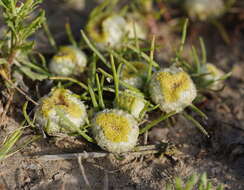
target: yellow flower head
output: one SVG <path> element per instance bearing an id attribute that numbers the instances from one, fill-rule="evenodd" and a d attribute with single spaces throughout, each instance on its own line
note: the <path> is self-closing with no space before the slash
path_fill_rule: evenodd
<path id="1" fill-rule="evenodd" d="M 132 149 L 136 144 L 139 133 L 139 131 L 136 120 L 129 114 L 121 110 L 118 110 L 115 109 L 111 110 L 105 110 L 101 112 L 97 113 L 97 114 L 93 120 L 92 125 L 92 130 L 94 137 L 96 140 L 98 145 L 104 149 L 110 152 L 116 152 L 118 153 L 128 151 Z"/>
<path id="2" fill-rule="evenodd" d="M 155 103 L 160 105 L 161 110 L 166 112 L 177 111 L 177 112 L 181 111 L 187 106 L 192 103 L 196 96 L 196 88 L 189 75 L 181 69 L 176 67 L 172 67 L 170 68 L 162 69 L 154 74 L 150 83 L 150 92 L 152 99 Z"/>
<path id="3" fill-rule="evenodd" d="M 87 115 L 85 106 L 78 98 L 78 97 L 68 90 L 61 88 L 54 88 L 50 93 L 50 94 L 44 97 L 39 101 L 39 105 L 35 114 L 37 123 L 39 123 L 49 135 L 55 135 L 61 133 L 67 133 L 76 132 L 76 129 L 72 129 L 67 126 L 62 118 L 58 113 L 59 113 L 59 111 L 63 113 L 66 118 L 76 126 L 79 128 L 83 125 L 84 125 L 87 118 Z"/>
<path id="4" fill-rule="evenodd" d="M 71 94 L 65 89 L 61 88 L 58 88 L 53 91 L 51 96 L 44 99 L 43 100 L 41 110 L 44 116 L 47 117 L 48 117 L 51 112 L 55 109 L 57 108 L 61 109 L 71 116 L 77 118 L 81 116 L 79 115 L 82 115 L 84 110 L 78 106 L 77 106 L 75 102 L 71 101 L 70 98 Z"/>

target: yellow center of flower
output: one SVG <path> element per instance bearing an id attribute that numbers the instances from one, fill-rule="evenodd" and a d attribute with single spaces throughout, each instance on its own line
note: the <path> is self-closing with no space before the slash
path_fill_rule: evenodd
<path id="1" fill-rule="evenodd" d="M 52 94 L 50 97 L 46 98 L 43 100 L 43 104 L 41 109 L 44 116 L 47 117 L 52 110 L 56 108 L 60 109 L 64 111 L 71 116 L 77 118 L 82 116 L 83 115 L 83 111 L 80 107 L 80 106 L 70 100 L 70 98 L 69 98 L 71 95 L 67 93 L 68 92 L 64 89 L 56 89 Z"/>
<path id="2" fill-rule="evenodd" d="M 119 115 L 115 113 L 102 113 L 97 116 L 96 121 L 97 124 L 102 127 L 103 132 L 107 139 L 113 142 L 127 142 L 128 140 L 128 135 L 131 130 L 130 124 L 127 118 L 124 116 Z"/>
<path id="3" fill-rule="evenodd" d="M 124 67 L 122 71 L 122 78 L 125 79 L 129 79 L 134 77 L 138 77 L 138 75 L 144 75 L 142 74 L 146 73 L 147 65 L 145 63 L 141 62 L 131 62 L 131 66 L 132 64 L 137 70 L 137 72 L 136 72 L 130 67 L 126 65 Z"/>
<path id="4" fill-rule="evenodd" d="M 175 102 L 179 99 L 180 93 L 188 89 L 189 88 L 190 80 L 188 76 L 185 72 L 181 72 L 174 74 L 167 72 L 160 72 L 157 76 L 157 80 L 159 81 L 160 85 L 165 101 L 166 102 Z"/>
<path id="5" fill-rule="evenodd" d="M 70 47 L 64 47 L 66 46 L 62 47 L 61 47 L 57 55 L 55 55 L 53 59 L 56 61 L 61 61 L 65 59 L 70 60 L 71 60 L 72 63 L 76 63 L 77 61 L 76 53 L 75 50 Z"/>

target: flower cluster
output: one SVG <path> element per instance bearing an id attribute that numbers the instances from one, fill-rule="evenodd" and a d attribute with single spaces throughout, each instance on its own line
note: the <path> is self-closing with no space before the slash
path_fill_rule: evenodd
<path id="1" fill-rule="evenodd" d="M 186 108 L 189 107 L 205 118 L 207 116 L 197 108 L 193 103 L 196 98 L 199 94 L 198 90 L 218 90 L 222 88 L 222 80 L 225 75 L 222 71 L 212 64 L 203 62 L 198 64 L 198 58 L 195 64 L 187 64 L 178 51 L 178 53 L 171 66 L 164 68 L 153 59 L 155 44 L 153 39 L 151 45 L 150 52 L 141 50 L 140 46 L 147 46 L 148 35 L 142 20 L 139 19 L 140 15 L 129 12 L 126 17 L 121 13 L 116 13 L 110 9 L 105 8 L 108 1 L 104 1 L 101 6 L 96 8 L 90 15 L 86 28 L 87 35 L 82 30 L 82 36 L 85 43 L 84 47 L 89 47 L 85 51 L 81 51 L 78 45 L 66 46 L 61 47 L 51 60 L 49 64 L 49 71 L 56 76 L 50 79 L 61 80 L 67 80 L 76 84 L 83 88 L 84 92 L 78 95 L 66 89 L 59 82 L 59 87 L 54 87 L 50 93 L 39 100 L 39 104 L 36 108 L 35 116 L 36 122 L 49 136 L 76 134 L 81 135 L 89 141 L 94 142 L 104 150 L 114 153 L 120 153 L 132 151 L 138 142 L 139 135 L 147 131 L 152 127 L 162 121 L 176 114 L 182 114 L 195 123 L 198 128 L 206 134 L 208 134 L 197 121 L 187 113 Z M 201 19 L 208 17 L 207 13 L 201 12 L 203 2 L 196 1 L 190 5 L 197 7 L 201 14 L 193 12 L 188 13 Z M 147 122 L 148 115 L 156 110 L 162 113 L 155 121 Z M 82 81 L 80 75 L 88 76 L 87 81 Z M 93 50 L 93 56 L 87 56 L 84 52 L 89 52 Z M 148 123 L 145 125 L 140 125 L 143 123 Z"/>

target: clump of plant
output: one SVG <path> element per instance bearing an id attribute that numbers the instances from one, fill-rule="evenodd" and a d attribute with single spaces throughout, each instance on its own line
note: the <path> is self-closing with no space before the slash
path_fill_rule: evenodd
<path id="1" fill-rule="evenodd" d="M 202 127 L 200 123 L 187 113 L 186 108 L 190 108 L 204 118 L 207 118 L 205 114 L 194 105 L 194 101 L 198 94 L 197 90 L 201 84 L 197 82 L 204 80 L 214 82 L 208 84 L 216 84 L 219 79 L 216 73 L 219 73 L 211 67 L 199 64 L 196 54 L 192 54 L 197 64 L 191 66 L 181 57 L 186 36 L 187 21 L 185 22 L 180 46 L 174 59 L 172 59 L 172 66 L 167 68 L 161 68 L 158 63 L 154 60 L 155 42 L 155 36 L 151 40 L 151 47 L 147 48 L 147 43 L 143 44 L 138 42 L 145 39 L 145 35 L 141 33 L 139 25 L 130 20 L 123 17 L 123 12 L 118 14 L 113 11 L 117 2 L 106 0 L 92 11 L 86 29 L 88 36 L 82 31 L 81 32 L 86 48 L 90 50 L 91 55 L 87 56 L 81 51 L 71 35 L 69 26 L 67 27 L 72 46 L 67 46 L 61 47 L 51 60 L 48 67 L 43 68 L 33 64 L 20 65 L 19 69 L 25 74 L 31 78 L 42 75 L 45 79 L 59 81 L 58 85 L 53 82 L 54 87 L 49 94 L 40 99 L 35 105 L 33 120 L 31 120 L 26 112 L 27 105 L 26 103 L 23 112 L 27 122 L 31 126 L 36 129 L 37 127 L 50 136 L 82 136 L 89 142 L 94 142 L 103 149 L 112 153 L 121 153 L 133 151 L 138 142 L 139 135 L 146 132 L 159 123 L 170 118 L 176 114 L 181 114 L 187 119 L 191 121 L 206 135 L 208 135 L 207 131 Z M 82 74 L 86 66 L 89 61 L 88 74 L 87 80 L 84 83 L 73 77 Z M 158 111 L 161 113 L 159 117 L 149 122 L 142 126 L 141 124 L 146 122 L 145 117 L 154 111 Z M 71 84 L 79 85 L 82 89 L 77 95 L 72 92 L 72 88 L 66 89 L 64 86 L 70 87 Z M 41 15 L 37 24 L 35 30 L 40 25 Z M 69 81 L 62 86 L 61 81 Z M 37 6 L 30 0 L 24 3 L 32 3 Z M 6 65 L 4 64 L 0 67 L 4 69 Z M 58 76 L 51 76 L 50 72 Z M 207 74 L 213 78 L 206 78 Z M 206 85 L 201 88 L 207 89 Z M 28 56 L 23 57 L 28 59 Z"/>
<path id="2" fill-rule="evenodd" d="M 2 83 L 6 86 L 4 90 L 6 93 L 7 99 L 4 105 L 4 111 L 0 117 L 0 124 L 4 120 L 10 106 L 11 106 L 12 100 L 16 90 L 20 93 L 26 98 L 34 103 L 36 103 L 19 85 L 22 81 L 14 77 L 17 72 L 19 77 L 23 74 L 32 79 L 41 79 L 46 78 L 47 70 L 41 65 L 37 65 L 33 63 L 29 56 L 29 55 L 33 54 L 32 50 L 33 50 L 35 42 L 29 38 L 41 27 L 45 20 L 45 13 L 43 9 L 39 9 L 39 5 L 43 0 L 28 0 L 24 1 L 14 0 L 0 0 L 0 5 L 3 15 L 4 24 L 4 28 L 0 37 L 1 38 L 0 45 L 0 75 Z M 16 149 L 13 148 L 16 143 L 23 135 L 23 122 L 21 127 L 12 132 L 9 137 L 5 139 L 0 149 L 0 159 L 3 159 L 12 154 L 31 142 L 31 140 L 24 141 L 21 147 L 16 147 Z M 40 59 L 44 58 L 41 54 L 37 53 Z M 37 14 L 33 14 L 34 11 Z"/>
<path id="3" fill-rule="evenodd" d="M 169 184 L 166 186 L 166 190 L 195 190 L 193 189 L 202 190 L 222 190 L 224 189 L 223 185 L 218 185 L 215 189 L 212 184 L 208 179 L 207 176 L 206 172 L 201 175 L 193 174 L 186 182 L 185 184 L 181 178 L 176 178 L 174 182 L 174 184 Z"/>
<path id="4" fill-rule="evenodd" d="M 2 7 L 4 20 L 6 26 L 5 31 L 1 37 L 2 37 L 0 48 L 1 48 L 1 74 L 0 72 L 2 78 L 11 85 L 12 81 L 12 77 L 13 69 L 22 69 L 27 67 L 31 68 L 35 67 L 31 63 L 27 58 L 28 53 L 33 49 L 34 45 L 34 41 L 30 40 L 29 41 L 29 37 L 37 31 L 45 21 L 45 14 L 43 10 L 41 10 L 37 13 L 35 17 L 32 16 L 32 12 L 37 11 L 39 5 L 43 0 L 28 0 L 24 2 L 17 0 L 0 0 L 0 6 Z"/>

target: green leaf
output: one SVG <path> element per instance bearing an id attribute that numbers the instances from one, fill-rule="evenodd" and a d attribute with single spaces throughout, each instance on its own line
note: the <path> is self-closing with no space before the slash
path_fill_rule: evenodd
<path id="1" fill-rule="evenodd" d="M 34 72 L 28 67 L 24 66 L 20 66 L 22 67 L 19 67 L 20 72 L 21 71 L 26 75 L 33 80 L 39 80 L 41 81 L 48 78 L 49 76 L 47 75 Z"/>
<path id="2" fill-rule="evenodd" d="M 6 158 L 11 151 L 13 147 L 22 135 L 22 133 L 23 133 L 21 129 L 18 129 L 10 135 L 5 141 L 0 148 L 0 161 Z"/>

